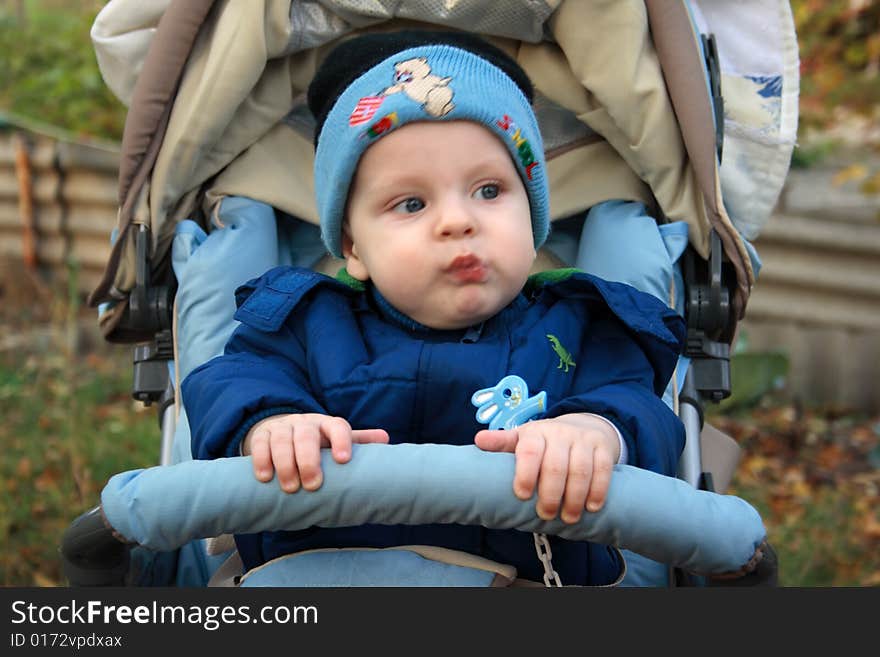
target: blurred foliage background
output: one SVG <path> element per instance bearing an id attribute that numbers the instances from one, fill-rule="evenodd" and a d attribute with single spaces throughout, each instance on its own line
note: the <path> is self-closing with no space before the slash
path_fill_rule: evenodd
<path id="1" fill-rule="evenodd" d="M 130 400 L 131 351 L 107 345 L 95 335 L 93 311 L 83 309 L 75 290 L 75 271 L 66 287 L 56 288 L 13 264 L 0 269 L 0 285 L 13 280 L 21 303 L 0 303 L 0 443 L 4 455 L 0 471 L 0 585 L 64 585 L 57 553 L 61 533 L 75 516 L 94 505 L 106 479 L 116 472 L 157 462 L 159 434 L 156 415 Z M 721 406 L 708 408 L 709 420 L 738 440 L 745 454 L 731 489 L 753 503 L 762 514 L 780 558 L 781 584 L 792 586 L 880 586 L 880 418 L 860 416 L 838 409 L 807 408 L 778 396 L 776 383 L 785 375 L 786 362 L 766 358 L 752 363 L 734 358 L 734 397 Z M 90 24 L 104 3 L 96 0 L 0 0 L 0 113 L 66 131 L 72 139 L 121 140 L 126 109 L 103 84 L 89 37 Z M 791 4 L 798 33 L 801 60 L 800 135 L 792 166 L 811 166 L 849 142 L 880 151 L 880 2 L 864 0 L 793 0 Z M 864 192 L 880 191 L 880 174 L 861 172 Z"/>
<path id="2" fill-rule="evenodd" d="M 0 52 L 2 56 L 0 67 L 0 110 L 66 130 L 81 138 L 94 137 L 113 140 L 121 140 L 126 109 L 105 85 L 98 69 L 89 34 L 94 18 L 105 3 L 95 0 L 0 0 Z"/>
<path id="3" fill-rule="evenodd" d="M 803 129 L 828 129 L 843 116 L 850 114 L 877 119 L 880 106 L 880 9 L 880 3 L 869 0 L 793 0 L 791 4 L 798 34 L 801 63 L 800 119 Z"/>

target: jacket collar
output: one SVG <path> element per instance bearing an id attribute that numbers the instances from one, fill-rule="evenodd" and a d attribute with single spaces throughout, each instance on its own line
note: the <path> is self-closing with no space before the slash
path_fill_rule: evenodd
<path id="1" fill-rule="evenodd" d="M 423 335 L 446 336 L 462 342 L 477 342 L 481 337 L 486 324 L 493 321 L 511 311 L 523 308 L 529 304 L 524 295 L 520 294 L 505 308 L 496 316 L 486 321 L 464 329 L 447 330 L 435 329 L 420 323 L 395 308 L 378 290 L 373 284 L 367 284 L 366 295 L 374 302 L 374 306 L 382 318 L 394 325 L 407 331 Z"/>

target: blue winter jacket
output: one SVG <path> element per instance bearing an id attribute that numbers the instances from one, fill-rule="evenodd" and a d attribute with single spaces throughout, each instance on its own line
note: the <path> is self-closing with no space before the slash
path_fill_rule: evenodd
<path id="1" fill-rule="evenodd" d="M 536 419 L 587 411 L 607 417 L 618 427 L 627 445 L 629 464 L 674 476 L 684 441 L 683 425 L 660 398 L 675 366 L 684 338 L 684 321 L 655 298 L 626 285 L 608 282 L 571 269 L 532 277 L 521 295 L 494 317 L 467 330 L 441 331 L 417 326 L 391 309 L 372 289 L 333 279 L 306 269 L 278 267 L 236 290 L 238 326 L 223 354 L 194 370 L 181 384 L 191 430 L 193 457 L 203 459 L 239 455 L 240 443 L 251 426 L 264 417 L 289 412 L 320 413 L 347 418 L 353 428 L 384 428 L 393 442 L 472 444 L 475 434 L 486 426 L 478 424 L 470 398 L 475 391 L 492 386 L 509 373 L 523 377 L 532 393 L 547 393 L 547 412 Z M 372 525 L 236 536 L 237 545 L 247 569 L 283 554 L 322 547 L 433 545 L 462 550 L 517 567 L 519 576 L 540 582 L 544 575 L 530 533 L 440 524 L 412 526 Z M 550 537 L 554 566 L 565 584 L 603 584 L 615 581 L 621 568 L 616 550 Z"/>

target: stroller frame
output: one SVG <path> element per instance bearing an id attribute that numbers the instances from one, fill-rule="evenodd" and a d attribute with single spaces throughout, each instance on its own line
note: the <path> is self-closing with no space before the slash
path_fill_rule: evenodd
<path id="1" fill-rule="evenodd" d="M 685 56 L 693 29 L 684 4 L 647 0 L 645 4 L 654 42 L 672 103 L 681 124 L 691 126 L 683 132 L 685 147 L 694 165 L 712 224 L 707 260 L 691 245 L 682 260 L 685 288 L 684 312 L 688 333 L 685 355 L 692 361 L 678 400 L 680 417 L 685 426 L 687 438 L 678 476 L 696 489 L 714 491 L 712 472 L 704 471 L 700 443 L 705 404 L 719 401 L 730 395 L 729 357 L 738 319 L 742 317 L 753 277 L 735 229 L 723 213 L 716 180 L 723 150 L 723 103 L 717 51 L 712 35 L 701 35 L 701 59 Z M 134 342 L 133 396 L 148 405 L 157 404 L 162 437 L 161 464 L 170 463 L 175 427 L 175 389 L 166 363 L 174 358 L 172 332 L 175 280 L 161 273 L 166 263 L 152 254 L 153 238 L 149 226 L 134 222 L 134 210 L 158 155 L 173 100 L 189 53 L 201 25 L 216 3 L 212 0 L 173 0 L 163 15 L 134 90 L 123 140 L 123 156 L 120 171 L 119 233 L 104 276 L 88 300 L 92 306 L 112 300 L 118 303 L 111 328 L 104 333 L 109 341 Z M 97 515 L 91 511 L 77 531 L 70 531 L 62 551 L 71 571 L 85 572 L 76 564 L 93 563 L 95 551 L 103 553 L 107 546 L 83 549 L 83 533 L 93 537 L 101 533 L 94 526 Z M 121 301 L 112 286 L 125 249 L 134 250 L 134 283 Z M 688 584 L 688 579 L 679 571 L 673 581 Z"/>

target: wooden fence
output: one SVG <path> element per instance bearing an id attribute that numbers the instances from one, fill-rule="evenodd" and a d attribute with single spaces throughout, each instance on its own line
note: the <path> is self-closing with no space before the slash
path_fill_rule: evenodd
<path id="1" fill-rule="evenodd" d="M 116 224 L 118 148 L 107 145 L 91 145 L 62 140 L 55 137 L 18 129 L 0 130 L 0 256 L 20 257 L 28 264 L 37 265 L 52 276 L 65 276 L 71 262 L 78 266 L 79 283 L 83 291 L 91 290 L 100 277 L 110 252 L 110 235 Z"/>
<path id="2" fill-rule="evenodd" d="M 880 221 L 866 221 L 864 216 L 851 220 L 782 212 L 771 219 L 755 244 L 764 264 L 740 330 L 752 351 L 780 351 L 789 354 L 790 369 L 786 384 L 791 394 L 809 403 L 840 404 L 872 412 L 880 409 Z M 109 145 L 85 145 L 31 132 L 9 129 L 0 132 L 0 254 L 34 259 L 48 273 L 64 277 L 70 262 L 77 262 L 82 293 L 92 290 L 101 274 L 110 250 L 109 236 L 116 224 L 116 183 L 118 150 Z M 24 202 L 20 190 L 30 188 L 31 203 Z"/>
<path id="3" fill-rule="evenodd" d="M 875 412 L 880 411 L 880 222 L 839 217 L 797 216 L 778 214 L 771 219 L 755 244 L 764 264 L 740 329 L 746 337 L 750 350 L 786 352 L 789 356 L 788 391 L 806 403 L 825 403 Z"/>

